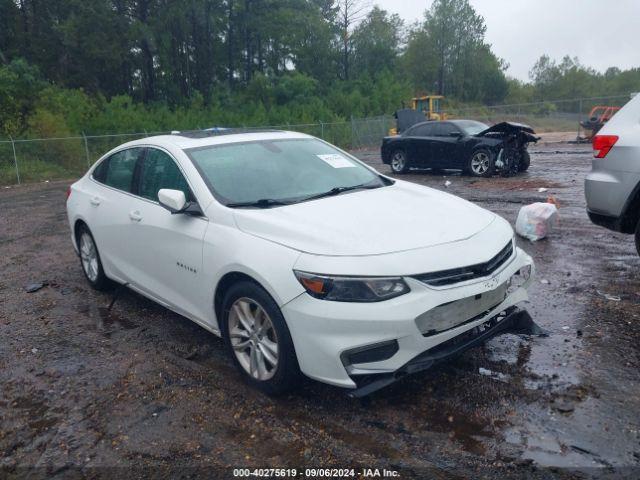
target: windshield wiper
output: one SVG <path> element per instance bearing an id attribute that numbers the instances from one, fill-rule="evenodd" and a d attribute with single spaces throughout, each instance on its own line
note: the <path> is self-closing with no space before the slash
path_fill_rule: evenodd
<path id="1" fill-rule="evenodd" d="M 372 189 L 379 188 L 383 185 L 373 185 L 361 184 L 359 185 L 350 186 L 342 187 L 335 187 L 325 192 L 302 198 L 300 201 L 304 201 L 322 198 L 337 195 L 344 192 L 349 191 L 363 189 Z"/>
<path id="2" fill-rule="evenodd" d="M 241 207 L 245 207 L 268 208 L 278 206 L 289 205 L 290 202 L 267 198 L 254 201 L 241 202 L 229 203 L 225 205 L 228 207 L 234 208 Z"/>

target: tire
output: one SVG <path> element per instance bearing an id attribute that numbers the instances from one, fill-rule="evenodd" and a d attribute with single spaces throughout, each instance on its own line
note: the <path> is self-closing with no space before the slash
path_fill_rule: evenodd
<path id="1" fill-rule="evenodd" d="M 639 256 L 640 254 L 640 222 L 638 222 L 637 226 L 636 224 L 635 235 L 635 245 Z"/>
<path id="2" fill-rule="evenodd" d="M 220 326 L 225 344 L 235 365 L 249 384 L 267 394 L 274 395 L 285 393 L 299 384 L 301 375 L 290 333 L 280 309 L 270 295 L 261 286 L 249 281 L 242 281 L 229 288 L 224 298 Z"/>
<path id="3" fill-rule="evenodd" d="M 110 290 L 113 286 L 113 282 L 105 275 L 99 252 L 92 234 L 86 225 L 81 225 L 78 230 L 76 239 L 78 248 L 81 267 L 84 274 L 91 287 L 99 291 L 105 291 Z"/>
<path id="4" fill-rule="evenodd" d="M 473 152 L 468 161 L 465 171 L 472 176 L 479 177 L 489 177 L 493 175 L 495 167 L 494 161 L 494 157 L 491 151 L 487 149 L 481 148 Z"/>
<path id="5" fill-rule="evenodd" d="M 524 150 L 522 153 L 520 162 L 519 167 L 519 171 L 522 172 L 527 171 L 530 165 L 530 155 L 528 151 Z"/>
<path id="6" fill-rule="evenodd" d="M 397 149 L 392 152 L 390 162 L 391 171 L 396 174 L 401 174 L 406 173 L 409 169 L 409 164 L 405 150 Z"/>

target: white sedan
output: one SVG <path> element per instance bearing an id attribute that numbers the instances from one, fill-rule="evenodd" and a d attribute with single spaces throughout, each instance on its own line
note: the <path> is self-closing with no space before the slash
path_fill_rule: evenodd
<path id="1" fill-rule="evenodd" d="M 72 240 L 88 282 L 97 290 L 121 283 L 223 337 L 235 363 L 251 384 L 268 393 L 279 393 L 296 385 L 301 373 L 316 380 L 352 389 L 352 394 L 365 395 L 409 373 L 418 372 L 504 331 L 530 331 L 536 325 L 516 304 L 527 300 L 527 287 L 533 275 L 533 260 L 516 246 L 511 225 L 501 217 L 450 194 L 384 176 L 347 153 L 317 138 L 293 132 L 230 133 L 184 132 L 142 139 L 121 145 L 105 155 L 68 191 L 67 208 Z"/>

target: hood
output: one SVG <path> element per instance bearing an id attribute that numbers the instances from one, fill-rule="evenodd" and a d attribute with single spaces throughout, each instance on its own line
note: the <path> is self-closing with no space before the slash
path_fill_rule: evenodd
<path id="1" fill-rule="evenodd" d="M 398 110 L 393 114 L 397 121 L 397 132 L 399 133 L 403 132 L 417 123 L 421 123 L 426 121 L 427 119 L 424 113 L 411 109 L 407 108 L 405 109 Z"/>
<path id="2" fill-rule="evenodd" d="M 393 185 L 376 189 L 357 191 L 287 206 L 268 209 L 234 209 L 234 215 L 237 226 L 243 232 L 307 253 L 320 255 L 347 256 L 377 255 L 439 245 L 464 240 L 483 230 L 496 218 L 494 214 L 460 198 L 434 189 L 399 181 Z"/>
<path id="3" fill-rule="evenodd" d="M 476 134 L 476 136 L 480 137 L 493 134 L 510 134 L 521 133 L 525 140 L 529 142 L 536 142 L 541 137 L 536 137 L 533 128 L 525 124 L 513 122 L 500 122 Z"/>

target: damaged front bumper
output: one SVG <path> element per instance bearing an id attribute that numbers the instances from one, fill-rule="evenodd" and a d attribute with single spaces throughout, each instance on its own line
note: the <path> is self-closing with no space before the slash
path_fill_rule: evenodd
<path id="1" fill-rule="evenodd" d="M 384 302 L 366 303 L 332 302 L 316 299 L 305 293 L 281 307 L 294 343 L 299 364 L 303 373 L 311 378 L 334 385 L 353 389 L 352 394 L 367 394 L 416 369 L 412 365 L 416 358 L 439 351 L 440 347 L 461 338 L 468 332 L 482 330 L 486 323 L 514 312 L 512 308 L 528 299 L 527 289 L 534 275 L 532 258 L 519 248 L 515 248 L 513 253 L 498 270 L 485 277 L 449 285 L 429 285 L 427 279 L 404 277 L 411 289 L 409 293 Z M 502 331 L 515 320 L 509 315 L 509 320 L 494 332 Z M 376 380 L 385 380 L 377 383 L 377 388 L 360 389 Z M 524 269 L 530 271 L 527 278 L 520 274 Z M 479 342 L 487 338 L 481 335 Z"/>
<path id="2" fill-rule="evenodd" d="M 356 398 L 363 397 L 387 386 L 409 375 L 426 370 L 438 364 L 452 359 L 461 354 L 465 351 L 481 344 L 498 335 L 508 333 L 546 336 L 547 332 L 538 326 L 532 319 L 526 310 L 513 306 L 461 335 L 456 337 L 420 354 L 395 371 L 390 373 L 355 376 L 355 380 L 358 387 L 354 390 L 349 391 L 349 396 Z"/>

